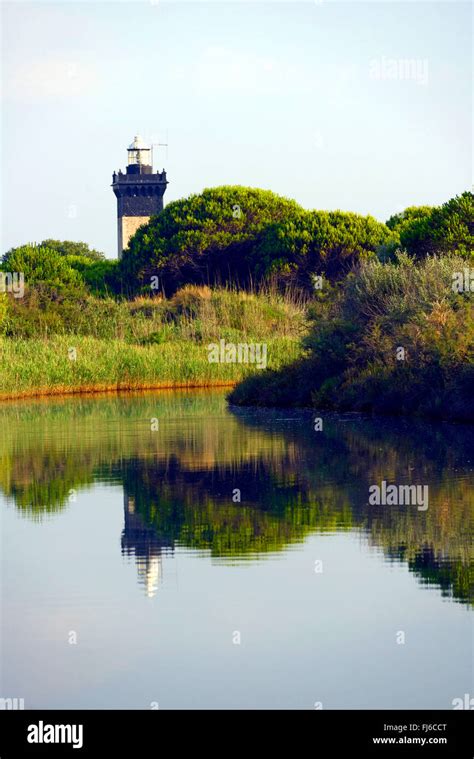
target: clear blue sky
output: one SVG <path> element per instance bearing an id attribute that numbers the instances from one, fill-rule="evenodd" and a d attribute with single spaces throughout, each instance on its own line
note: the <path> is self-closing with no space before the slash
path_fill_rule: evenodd
<path id="1" fill-rule="evenodd" d="M 169 141 L 169 149 L 155 155 L 156 168 L 166 168 L 170 182 L 164 203 L 210 186 L 240 184 L 268 188 L 292 198 L 308 208 L 341 209 L 373 214 L 381 220 L 411 204 L 436 204 L 472 187 L 472 10 L 467 2 L 337 2 L 330 0 L 300 2 L 155 2 L 3 2 L 2 231 L 1 248 L 50 237 L 85 241 L 112 256 L 116 256 L 116 202 L 110 186 L 112 170 L 125 167 L 126 147 L 137 132 L 149 140 Z M 405 70 L 403 61 L 415 61 L 415 68 Z"/>

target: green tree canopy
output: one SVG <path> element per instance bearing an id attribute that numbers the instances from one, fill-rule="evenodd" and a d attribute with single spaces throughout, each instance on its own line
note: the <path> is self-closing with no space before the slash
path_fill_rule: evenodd
<path id="1" fill-rule="evenodd" d="M 56 288 L 60 287 L 79 288 L 84 287 L 84 280 L 79 272 L 72 268 L 66 257 L 54 250 L 43 245 L 27 244 L 10 250 L 4 255 L 1 267 L 4 271 L 23 273 L 27 287 L 39 283 L 45 283 L 51 287 Z"/>
<path id="2" fill-rule="evenodd" d="M 433 206 L 410 206 L 401 212 L 393 215 L 387 220 L 386 225 L 388 227 L 392 230 L 400 233 L 401 230 L 405 229 L 414 221 L 428 218 L 433 210 Z"/>
<path id="3" fill-rule="evenodd" d="M 89 245 L 83 242 L 63 241 L 48 239 L 39 243 L 40 247 L 46 247 L 59 253 L 65 256 L 78 256 L 97 261 L 103 260 L 105 257 L 104 253 L 90 248 Z"/>
<path id="4" fill-rule="evenodd" d="M 64 258 L 71 268 L 79 272 L 88 290 L 95 295 L 114 294 L 120 293 L 121 289 L 121 284 L 119 276 L 119 263 L 117 260 L 103 259 L 94 259 L 73 255 L 69 255 Z"/>
<path id="5" fill-rule="evenodd" d="M 151 277 L 158 275 L 161 287 L 167 291 L 173 291 L 183 284 L 192 283 L 224 282 L 231 278 L 243 285 L 248 282 L 250 272 L 247 259 L 260 231 L 270 223 L 300 214 L 304 211 L 297 203 L 268 191 L 236 186 L 222 186 L 170 203 L 160 215 L 154 217 L 136 232 L 122 258 L 122 270 L 125 282 L 132 288 L 136 286 L 149 286 Z"/>
<path id="6" fill-rule="evenodd" d="M 431 208 L 425 206 L 407 208 L 405 212 L 391 217 L 387 222 L 387 226 L 399 233 L 401 245 L 409 254 L 419 258 L 429 255 L 455 253 L 468 257 L 474 255 L 474 196 L 472 192 L 465 192 L 440 206 Z"/>
<path id="7" fill-rule="evenodd" d="M 307 288 L 311 287 L 312 275 L 323 273 L 331 279 L 343 276 L 358 260 L 372 257 L 383 248 L 395 249 L 398 243 L 398 236 L 371 216 L 364 216 L 354 213 L 338 211 L 304 211 L 297 217 L 268 225 L 259 237 L 253 255 L 255 270 L 263 275 L 275 273 L 279 277 Z"/>
<path id="8" fill-rule="evenodd" d="M 64 290 L 67 286 L 70 296 L 74 295 L 74 287 L 82 292 L 84 288 L 97 295 L 116 293 L 121 291 L 121 283 L 118 274 L 118 261 L 106 259 L 102 253 L 92 250 L 84 243 L 48 240 L 38 244 L 28 244 L 11 249 L 4 254 L 1 268 L 6 271 L 23 272 L 26 285 L 35 285 L 39 283 L 53 289 L 60 287 Z"/>
<path id="9" fill-rule="evenodd" d="M 125 284 L 132 290 L 150 286 L 151 277 L 158 276 L 160 288 L 168 293 L 187 283 L 233 283 L 244 287 L 270 276 L 284 281 L 291 280 L 310 287 L 311 274 L 323 271 L 334 274 L 350 265 L 355 258 L 375 252 L 379 246 L 398 238 L 384 225 L 372 218 L 350 213 L 306 211 L 295 202 L 265 190 L 236 186 L 225 186 L 206 190 L 202 193 L 169 204 L 162 213 L 154 217 L 136 232 L 122 258 L 121 268 Z"/>

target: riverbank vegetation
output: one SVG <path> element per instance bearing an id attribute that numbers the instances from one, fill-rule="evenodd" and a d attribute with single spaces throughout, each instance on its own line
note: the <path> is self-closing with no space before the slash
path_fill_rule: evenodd
<path id="1" fill-rule="evenodd" d="M 253 293 L 188 286 L 177 292 L 171 299 L 145 298 L 118 301 L 110 297 L 100 299 L 84 292 L 80 295 L 64 291 L 52 299 L 50 288 L 30 288 L 23 299 L 11 300 L 3 318 L 4 333 L 0 340 L 0 398 L 28 395 L 158 387 L 232 385 L 256 369 L 251 363 L 209 363 L 208 345 L 223 340 L 237 344 L 263 343 L 267 345 L 268 365 L 277 368 L 296 359 L 301 352 L 300 339 L 306 330 L 306 313 L 303 300 L 270 292 Z"/>
<path id="2" fill-rule="evenodd" d="M 52 240 L 13 248 L 4 255 L 0 274 L 22 273 L 25 282 L 0 297 L 0 396 L 45 392 L 200 384 L 240 383 L 230 398 L 235 404 L 300 405 L 390 413 L 419 414 L 466 420 L 474 419 L 472 394 L 474 329 L 473 325 L 474 197 L 469 191 L 438 207 L 411 207 L 382 223 L 372 217 L 339 211 L 307 211 L 295 202 L 261 189 L 225 186 L 170 203 L 163 212 L 138 229 L 120 261 L 112 261 L 83 243 Z M 269 369 L 233 362 L 209 362 L 208 344 L 220 342 L 235 344 L 266 343 Z"/>
<path id="3" fill-rule="evenodd" d="M 310 310 L 311 329 L 303 341 L 304 355 L 289 367 L 248 378 L 233 391 L 229 399 L 236 404 L 302 406 L 392 414 L 416 414 L 463 421 L 474 421 L 474 315 L 471 291 L 457 293 L 452 287 L 453 272 L 463 271 L 467 262 L 458 256 L 431 257 L 417 263 L 402 253 L 392 262 L 366 261 L 327 296 L 315 301 Z"/>

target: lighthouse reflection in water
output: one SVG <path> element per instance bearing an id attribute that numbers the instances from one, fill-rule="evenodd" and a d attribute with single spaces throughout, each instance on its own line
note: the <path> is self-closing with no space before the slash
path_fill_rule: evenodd
<path id="1" fill-rule="evenodd" d="M 134 557 L 138 573 L 139 584 L 144 587 L 147 597 L 152 598 L 156 593 L 162 580 L 163 568 L 162 556 L 163 552 L 173 554 L 173 547 L 165 544 L 159 539 L 154 528 L 145 525 L 142 518 L 135 510 L 135 499 L 124 494 L 124 527 L 121 541 L 122 555 L 130 558 Z"/>

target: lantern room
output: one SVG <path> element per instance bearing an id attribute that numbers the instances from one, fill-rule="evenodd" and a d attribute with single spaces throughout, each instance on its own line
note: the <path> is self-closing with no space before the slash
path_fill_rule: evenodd
<path id="1" fill-rule="evenodd" d="M 127 149 L 128 158 L 127 163 L 127 173 L 152 173 L 152 152 L 150 147 L 145 143 L 140 135 L 137 135 Z"/>

